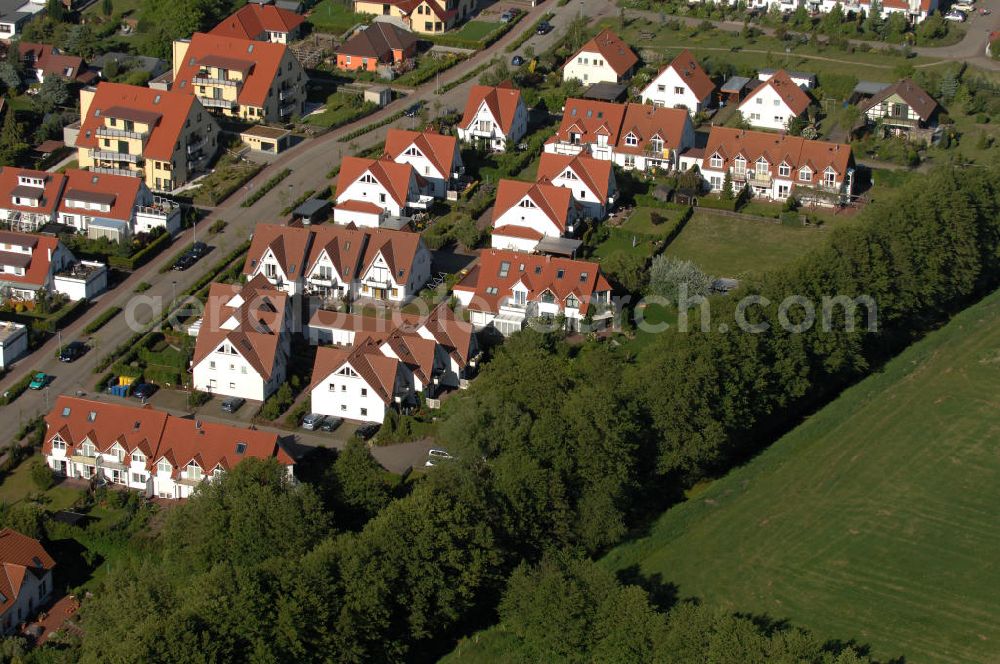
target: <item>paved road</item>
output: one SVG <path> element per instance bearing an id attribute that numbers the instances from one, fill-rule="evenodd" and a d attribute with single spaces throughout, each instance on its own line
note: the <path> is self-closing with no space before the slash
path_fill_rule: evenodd
<path id="1" fill-rule="evenodd" d="M 937 59 L 936 62 L 917 65 L 923 67 L 933 66 L 943 61 L 963 61 L 985 70 L 1000 71 L 1000 62 L 985 55 L 989 32 L 1000 29 L 1000 0 L 977 0 L 976 9 L 985 8 L 992 10 L 990 16 L 982 16 L 977 13 L 970 16 L 968 21 L 962 25 L 967 32 L 961 41 L 953 45 L 937 47 L 914 47 L 913 52 L 920 56 Z M 627 17 L 638 16 L 658 23 L 661 17 L 660 12 L 648 10 L 627 10 Z M 710 21 L 718 28 L 732 32 L 743 31 L 743 21 Z M 703 23 L 704 19 L 691 17 L 669 16 L 692 26 Z M 854 45 L 866 44 L 876 49 L 884 47 L 887 43 L 859 40 L 849 40 Z M 843 61 L 832 58 L 796 54 L 802 57 L 852 64 L 854 61 Z M 758 26 L 754 26 L 765 34 L 774 36 L 774 28 Z M 747 48 L 743 51 L 756 52 Z M 709 50 L 730 50 L 721 48 Z M 887 64 L 885 68 L 893 68 Z"/>
<path id="2" fill-rule="evenodd" d="M 325 175 L 354 149 L 361 150 L 384 140 L 387 126 L 346 143 L 339 142 L 340 138 L 350 132 L 389 116 L 419 100 L 431 104 L 439 100 L 443 108 L 463 109 L 470 88 L 478 82 L 473 78 L 442 95 L 435 92 L 438 81 L 431 81 L 419 87 L 407 98 L 396 101 L 374 114 L 313 140 L 302 142 L 279 157 L 252 181 L 251 186 L 257 188 L 279 170 L 289 167 L 293 174 L 249 208 L 240 208 L 244 192 L 238 192 L 216 208 L 193 230 L 189 230 L 159 257 L 135 272 L 114 290 L 99 298 L 89 312 L 62 332 L 62 340 L 84 339 L 82 328 L 113 304 L 125 310 L 86 341 L 93 347 L 82 359 L 70 364 L 61 364 L 54 358 L 59 341 L 55 337 L 30 356 L 19 361 L 0 382 L 0 392 L 6 390 L 29 370 L 42 370 L 55 377 L 47 390 L 26 392 L 12 404 L 0 410 L 19 423 L 47 411 L 57 394 L 81 391 L 91 395 L 98 375 L 92 372 L 99 359 L 126 341 L 133 332 L 153 320 L 155 313 L 166 309 L 176 293 L 185 291 L 210 267 L 250 236 L 256 223 L 272 223 L 280 220 L 280 211 L 304 191 L 321 189 L 329 183 Z M 556 15 L 550 21 L 555 29 L 547 35 L 531 37 L 527 43 L 540 53 L 555 43 L 567 24 L 579 14 L 595 17 L 614 14 L 616 8 L 604 0 L 573 0 L 561 8 L 550 0 L 532 10 L 503 38 L 490 47 L 442 74 L 439 82 L 442 86 L 461 77 L 493 57 L 510 58 L 504 49 L 545 13 L 551 11 Z M 178 249 L 193 238 L 195 232 L 215 250 L 189 271 L 159 274 L 158 270 L 169 263 Z M 226 220 L 228 226 L 215 237 L 206 237 L 206 229 L 218 219 Z M 8 445 L 16 427 L 10 426 L 0 436 L 0 449 Z M 144 281 L 153 286 L 140 295 L 134 293 L 135 286 Z M 407 127 L 415 121 L 404 118 L 392 124 Z"/>

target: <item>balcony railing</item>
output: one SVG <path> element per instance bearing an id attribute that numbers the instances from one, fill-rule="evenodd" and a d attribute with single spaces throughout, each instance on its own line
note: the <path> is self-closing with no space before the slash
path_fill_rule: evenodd
<path id="1" fill-rule="evenodd" d="M 772 176 L 768 173 L 764 173 L 750 172 L 749 174 L 748 180 L 751 185 L 762 186 L 771 186 L 772 182 Z"/>
<path id="2" fill-rule="evenodd" d="M 208 142 L 208 137 L 203 137 L 201 138 L 197 138 L 193 140 L 189 140 L 187 147 L 187 151 L 189 155 L 192 155 L 206 146 Z"/>
<path id="3" fill-rule="evenodd" d="M 288 88 L 290 89 L 281 89 L 279 92 L 279 100 L 284 101 L 294 96 L 295 90 Z"/>
<path id="4" fill-rule="evenodd" d="M 171 199 L 159 196 L 153 196 L 153 205 L 147 206 L 138 206 L 137 213 L 149 216 L 154 216 L 164 218 L 168 217 L 180 208 L 178 204 Z"/>
<path id="5" fill-rule="evenodd" d="M 192 85 L 212 86 L 215 85 L 237 87 L 241 85 L 242 81 L 211 77 L 209 76 L 196 76 L 192 78 Z"/>
<path id="6" fill-rule="evenodd" d="M 141 132 L 100 126 L 97 131 L 97 137 L 134 139 L 144 141 L 148 138 L 149 132 Z"/>
<path id="7" fill-rule="evenodd" d="M 130 177 L 142 177 L 143 173 L 138 170 L 121 169 L 115 168 L 94 166 L 90 169 L 96 173 L 125 176 Z"/>
<path id="8" fill-rule="evenodd" d="M 207 108 L 217 108 L 230 109 L 235 108 L 238 104 L 237 100 L 230 100 L 218 98 L 198 96 L 199 101 Z"/>
<path id="9" fill-rule="evenodd" d="M 298 103 L 293 103 L 280 107 L 280 115 L 285 116 L 293 114 L 298 108 Z"/>
<path id="10" fill-rule="evenodd" d="M 135 155 L 127 153 L 108 151 L 95 151 L 91 153 L 94 160 L 121 162 L 133 164 L 137 164 L 141 162 L 143 158 L 141 155 Z"/>

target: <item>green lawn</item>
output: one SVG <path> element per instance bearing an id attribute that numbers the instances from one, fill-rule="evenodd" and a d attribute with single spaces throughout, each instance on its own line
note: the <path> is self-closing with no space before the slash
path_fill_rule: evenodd
<path id="1" fill-rule="evenodd" d="M 693 261 L 704 271 L 716 276 L 737 278 L 766 271 L 792 262 L 824 241 L 828 236 L 823 229 L 787 227 L 775 222 L 753 221 L 725 217 L 708 212 L 696 211 L 679 235 L 665 250 L 666 254 Z"/>
<path id="2" fill-rule="evenodd" d="M 316 32 L 324 32 L 340 34 L 360 23 L 366 23 L 372 19 L 371 15 L 361 14 L 354 14 L 353 7 L 340 0 L 322 0 L 313 9 L 307 18 Z"/>
<path id="3" fill-rule="evenodd" d="M 0 481 L 0 501 L 9 505 L 16 503 L 24 499 L 30 494 L 40 492 L 32 481 L 30 471 L 32 464 L 41 457 L 33 456 L 23 461 L 11 471 L 3 475 Z M 46 500 L 46 509 L 53 512 L 69 508 L 82 495 L 80 490 L 57 484 L 43 493 Z"/>
<path id="4" fill-rule="evenodd" d="M 636 207 L 627 220 L 620 227 L 631 232 L 652 235 L 668 235 L 685 212 L 680 210 L 646 207 Z M 665 219 L 659 224 L 654 225 L 651 218 L 654 213 L 659 215 Z"/>
<path id="5" fill-rule="evenodd" d="M 346 124 L 371 113 L 378 109 L 377 105 L 370 102 L 362 103 L 360 96 L 339 92 L 335 92 L 327 97 L 326 106 L 323 111 L 308 116 L 305 121 L 311 124 L 324 127 L 334 127 Z"/>
<path id="6" fill-rule="evenodd" d="M 613 235 L 596 247 L 594 252 L 594 256 L 599 259 L 605 260 L 618 253 L 626 253 L 635 254 L 647 258 L 652 255 L 654 248 L 650 242 L 638 240 L 634 248 L 630 239 Z"/>
<path id="7" fill-rule="evenodd" d="M 473 41 L 479 41 L 483 39 L 488 35 L 502 26 L 502 23 L 477 20 L 473 20 L 464 24 L 459 30 L 449 33 L 451 35 L 458 38 Z"/>
<path id="8" fill-rule="evenodd" d="M 679 597 L 695 597 L 726 610 L 760 614 L 815 630 L 820 638 L 854 639 L 871 645 L 876 658 L 903 657 L 910 663 L 995 662 L 1000 640 L 1000 568 L 995 562 L 1000 539 L 997 505 L 1000 501 L 1000 457 L 997 453 L 1000 407 L 994 397 L 1000 392 L 1000 296 L 997 291 L 891 361 L 883 371 L 857 385 L 748 463 L 663 515 L 642 538 L 614 549 L 602 562 L 613 569 L 637 568 L 642 575 L 661 575 L 661 582 L 676 584 Z"/>

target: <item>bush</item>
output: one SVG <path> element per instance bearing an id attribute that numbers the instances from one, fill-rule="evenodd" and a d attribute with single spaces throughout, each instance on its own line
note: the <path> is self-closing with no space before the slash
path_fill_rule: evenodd
<path id="1" fill-rule="evenodd" d="M 196 408 L 208 403 L 213 396 L 209 393 L 197 390 L 193 390 L 190 392 L 189 401 L 192 408 Z"/>
<path id="2" fill-rule="evenodd" d="M 96 332 L 122 311 L 121 307 L 115 305 L 106 310 L 83 328 L 83 333 L 89 335 Z"/>
<path id="3" fill-rule="evenodd" d="M 786 226 L 797 227 L 802 226 L 802 218 L 797 212 L 791 211 L 786 211 L 781 213 L 780 218 L 782 225 Z"/>
<path id="4" fill-rule="evenodd" d="M 25 375 L 23 378 L 13 385 L 0 396 L 0 406 L 5 406 L 10 404 L 28 389 L 28 386 L 37 370 L 33 370 Z"/>
<path id="5" fill-rule="evenodd" d="M 144 281 L 139 283 L 136 287 L 134 291 L 136 293 L 142 293 L 148 290 L 153 286 L 147 282 Z"/>
<path id="6" fill-rule="evenodd" d="M 40 460 L 33 462 L 30 471 L 30 475 L 33 483 L 39 490 L 44 491 L 52 487 L 54 483 L 54 478 L 52 470 L 49 466 Z"/>
<path id="7" fill-rule="evenodd" d="M 124 257 L 115 255 L 109 256 L 108 261 L 109 266 L 118 269 L 129 271 L 133 270 L 144 265 L 169 245 L 172 241 L 171 235 L 165 232 L 161 232 L 160 234 L 142 249 L 130 257 Z"/>
<path id="8" fill-rule="evenodd" d="M 273 421 L 279 417 L 293 403 L 294 399 L 291 388 L 288 383 L 283 383 L 276 392 L 267 399 L 262 406 L 258 414 L 260 417 L 268 421 Z"/>
<path id="9" fill-rule="evenodd" d="M 291 169 L 286 168 L 270 178 L 250 195 L 241 203 L 241 207 L 247 208 L 251 206 L 265 195 L 291 174 Z"/>
<path id="10" fill-rule="evenodd" d="M 688 297 L 698 295 L 703 296 L 708 295 L 713 279 L 692 262 L 672 256 L 661 255 L 654 257 L 649 270 L 649 278 L 648 289 L 649 293 L 665 298 L 673 302 L 678 300 L 681 286 L 686 286 Z"/>

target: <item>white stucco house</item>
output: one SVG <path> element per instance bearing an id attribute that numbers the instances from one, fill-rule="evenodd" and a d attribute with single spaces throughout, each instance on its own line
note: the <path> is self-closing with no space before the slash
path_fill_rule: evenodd
<path id="1" fill-rule="evenodd" d="M 310 387 L 312 412 L 365 422 L 383 423 L 387 408 L 407 408 L 417 405 L 417 397 L 412 372 L 405 363 L 394 357 L 389 357 L 381 351 L 377 340 L 368 337 L 353 346 L 348 348 L 330 346 L 318 348 L 313 373 L 313 383 Z"/>
<path id="2" fill-rule="evenodd" d="M 432 132 L 418 132 L 394 128 L 390 128 L 387 133 L 383 152 L 398 163 L 411 165 L 416 173 L 427 182 L 428 193 L 437 199 L 445 199 L 457 179 L 464 171 L 457 138 Z"/>
<path id="3" fill-rule="evenodd" d="M 203 483 L 216 480 L 246 458 L 276 458 L 292 479 L 295 462 L 282 446 L 278 434 L 172 415 L 152 408 L 59 395 L 53 408 L 45 417 L 46 427 L 43 449 L 47 464 L 57 475 L 81 479 L 89 479 L 119 487 L 140 491 L 148 497 L 179 499 L 190 497 Z"/>
<path id="4" fill-rule="evenodd" d="M 102 263 L 87 261 L 78 261 L 57 237 L 9 231 L 0 231 L 0 300 L 33 300 L 39 291 L 63 294 L 74 301 L 84 298 L 92 298 L 104 291 L 107 285 L 107 267 Z"/>
<path id="5" fill-rule="evenodd" d="M 352 214 L 356 210 L 360 210 L 361 206 L 343 207 L 347 203 L 352 202 L 377 207 L 388 217 L 404 217 L 412 211 L 426 209 L 434 197 L 427 193 L 427 183 L 410 164 L 396 162 L 384 155 L 381 159 L 368 159 L 349 157 L 343 159 L 337 181 L 335 196 L 334 222 L 367 227 L 374 227 L 371 213 Z"/>
<path id="6" fill-rule="evenodd" d="M 516 144 L 527 132 L 528 116 L 527 109 L 521 97 L 520 91 L 508 81 L 494 87 L 478 85 L 471 89 L 463 115 L 456 129 L 459 138 L 462 142 L 482 145 L 494 151 L 503 151 Z"/>
<path id="7" fill-rule="evenodd" d="M 581 49 L 567 60 L 563 67 L 563 80 L 576 79 L 586 85 L 605 82 L 612 83 L 621 83 L 631 76 L 639 62 L 638 56 L 618 35 L 606 28 L 581 47 Z"/>
<path id="8" fill-rule="evenodd" d="M 29 345 L 28 331 L 25 325 L 13 322 L 0 321 L 0 369 L 5 369 L 18 359 L 28 353 Z"/>
<path id="9" fill-rule="evenodd" d="M 711 79 L 690 52 L 685 49 L 669 64 L 654 77 L 641 93 L 642 102 L 659 107 L 688 109 L 691 116 L 710 107 L 715 86 Z"/>
<path id="10" fill-rule="evenodd" d="M 285 382 L 290 345 L 288 296 L 268 283 L 264 277 L 259 276 L 241 285 L 211 283 L 203 317 L 189 328 L 189 332 L 197 337 L 192 363 L 193 388 L 213 394 L 263 401 Z"/>
<path id="11" fill-rule="evenodd" d="M 53 590 L 53 569 L 57 565 L 39 541 L 10 528 L 2 528 L 0 532 L 0 564 L 3 572 L 0 576 L 0 632 L 5 635 L 16 634 L 21 624 L 34 618 L 38 611 L 48 603 Z"/>
<path id="12" fill-rule="evenodd" d="M 492 235 L 491 243 L 494 248 L 531 252 L 535 250 L 537 244 L 545 237 L 556 238 L 573 235 L 576 230 L 575 224 L 580 216 L 580 209 L 574 204 L 571 190 L 546 182 L 533 183 L 504 179 L 499 181 L 493 210 Z"/>
<path id="13" fill-rule="evenodd" d="M 789 75 L 782 70 L 769 77 L 766 82 L 752 91 L 739 106 L 739 110 L 744 120 L 753 127 L 781 131 L 787 129 L 791 121 L 805 113 L 811 102 L 809 95 L 793 81 Z"/>
<path id="14" fill-rule="evenodd" d="M 618 193 L 612 162 L 603 160 L 594 159 L 584 154 L 572 156 L 549 153 L 542 153 L 536 177 L 541 182 L 547 181 L 556 186 L 569 189 L 574 203 L 581 211 L 582 217 L 600 221 L 606 217 L 609 207 L 614 204 Z"/>

